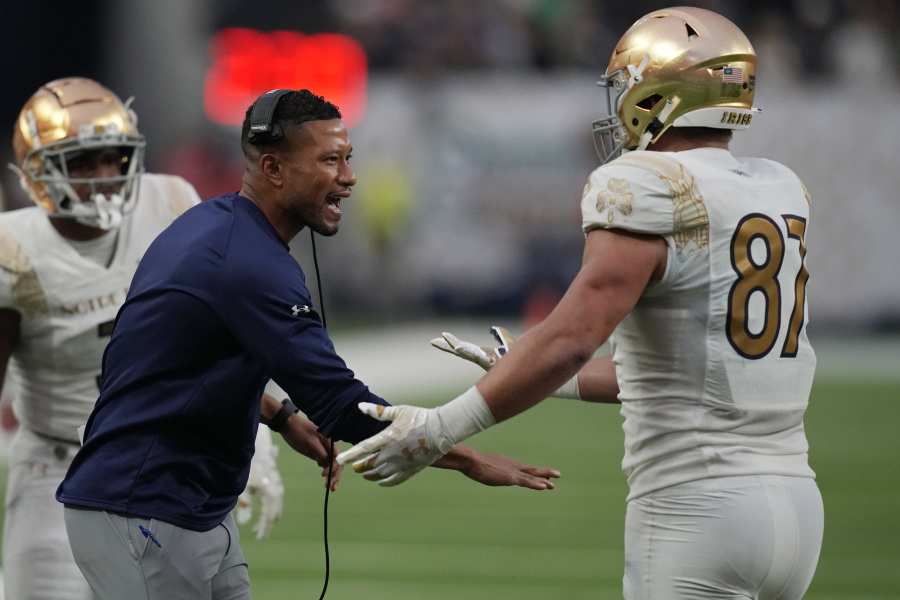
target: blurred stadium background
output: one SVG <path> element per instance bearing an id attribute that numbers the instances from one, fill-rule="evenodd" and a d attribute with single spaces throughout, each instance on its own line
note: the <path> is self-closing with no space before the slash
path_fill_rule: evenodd
<path id="1" fill-rule="evenodd" d="M 1 41 L 5 81 L 0 113 L 8 137 L 20 106 L 40 84 L 60 76 L 85 75 L 105 83 L 124 98 L 132 95 L 148 145 L 148 170 L 181 174 L 206 197 L 238 188 L 241 169 L 237 125 L 255 95 L 274 87 L 309 87 L 340 104 L 350 125 L 359 182 L 340 234 L 319 247 L 327 307 L 338 350 L 371 388 L 395 402 L 435 403 L 450 398 L 478 375 L 478 371 L 428 349 L 427 340 L 444 329 L 485 339 L 492 320 L 522 330 L 546 315 L 578 268 L 582 242 L 577 203 L 587 174 L 596 166 L 588 125 L 599 114 L 601 98 L 594 85 L 619 35 L 638 17 L 669 2 L 584 0 L 304 0 L 122 0 L 5 2 Z M 764 110 L 752 130 L 735 135 L 734 152 L 785 161 L 803 178 L 814 197 L 809 245 L 811 338 L 820 353 L 820 367 L 808 417 L 811 456 L 826 502 L 826 538 L 810 599 L 900 599 L 900 481 L 895 464 L 900 458 L 900 276 L 896 235 L 900 220 L 900 77 L 900 3 L 893 0 L 719 0 L 693 3 L 728 15 L 748 33 L 760 56 L 757 102 Z M 622 438 L 616 409 L 555 400 L 477 440 L 476 446 L 559 467 L 565 476 L 552 494 L 478 488 L 449 473 L 433 472 L 396 490 L 381 490 L 348 475 L 330 510 L 333 569 L 329 598 L 620 598 L 625 483 L 618 469 Z M 315 468 L 281 452 L 288 506 L 270 541 L 245 540 L 256 600 L 317 597 L 323 570 L 321 539 L 321 487 Z M 10 172 L 0 177 L 0 202 L 8 210 L 28 203 Z M 298 236 L 293 252 L 311 273 L 306 236 Z M 0 145 L 2 163 L 12 158 L 9 142 Z"/>

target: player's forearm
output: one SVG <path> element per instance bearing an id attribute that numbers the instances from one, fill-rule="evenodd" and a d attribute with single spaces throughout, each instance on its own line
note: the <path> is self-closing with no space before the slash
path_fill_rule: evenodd
<path id="1" fill-rule="evenodd" d="M 596 349 L 612 332 L 615 322 L 603 318 L 603 305 L 605 294 L 595 292 L 586 282 L 576 279 L 569 291 L 550 315 L 518 343 L 509 352 L 478 384 L 478 388 L 498 423 L 527 409 L 551 394 L 572 377 L 587 363 Z"/>
<path id="2" fill-rule="evenodd" d="M 597 403 L 619 403 L 618 397 L 619 389 L 615 371 L 615 367 L 611 356 L 604 356 L 591 359 L 578 373 L 578 389 L 581 400 Z"/>
<path id="3" fill-rule="evenodd" d="M 559 388 L 553 391 L 550 395 L 555 398 L 559 398 L 579 400 L 585 400 L 582 396 L 579 383 L 579 375 L 590 366 L 589 362 L 578 374 L 562 384 Z M 492 326 L 491 331 L 502 346 L 492 350 L 495 354 L 502 356 L 507 353 L 515 340 L 502 328 Z M 455 340 L 456 347 L 451 352 L 468 360 L 472 360 L 466 353 L 469 349 L 462 346 L 467 343 Z M 446 351 L 441 341 L 450 342 L 446 337 L 450 334 L 444 333 L 442 340 L 432 340 L 432 345 Z M 471 362 L 476 362 L 486 370 L 490 369 L 496 361 L 486 366 L 476 359 Z M 532 332 L 528 331 L 519 337 L 519 342 Z M 596 401 L 591 398 L 586 401 Z M 499 330 L 504 333 L 498 335 Z"/>
<path id="4" fill-rule="evenodd" d="M 547 321 L 535 328 L 530 338 L 515 346 L 477 385 L 497 423 L 507 419 L 531 407 L 550 395 L 577 373 L 590 357 L 592 351 L 591 344 L 577 335 L 562 334 Z"/>
<path id="5" fill-rule="evenodd" d="M 654 247 L 646 242 L 629 238 L 622 239 L 593 234 L 588 237 L 584 265 L 565 295 L 549 316 L 518 343 L 511 350 L 476 386 L 497 422 L 507 419 L 535 405 L 572 377 L 592 358 L 595 351 L 609 337 L 616 326 L 633 308 L 653 272 L 652 254 Z"/>

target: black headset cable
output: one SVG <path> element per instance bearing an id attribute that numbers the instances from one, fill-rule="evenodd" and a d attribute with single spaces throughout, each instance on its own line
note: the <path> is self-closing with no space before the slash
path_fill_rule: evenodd
<path id="1" fill-rule="evenodd" d="M 318 600 L 324 600 L 328 587 L 330 576 L 330 555 L 328 535 L 328 506 L 333 475 L 334 451 L 334 444 L 333 440 L 329 440 L 329 450 L 328 457 L 329 461 L 323 511 L 323 533 L 325 557 L 325 572 L 323 586 Z M 323 327 L 327 329 L 327 325 L 325 311 L 322 286 L 318 265 L 314 231 L 310 227 L 310 235 L 319 301 L 319 305 L 321 320 Z"/>

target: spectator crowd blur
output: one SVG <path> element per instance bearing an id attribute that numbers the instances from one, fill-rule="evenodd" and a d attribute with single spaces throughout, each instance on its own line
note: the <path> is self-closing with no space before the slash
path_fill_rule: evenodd
<path id="1" fill-rule="evenodd" d="M 596 69 L 620 34 L 640 15 L 673 3 L 643 0 L 624 3 L 575 0 L 500 0 L 485 2 L 443 0 L 430 2 L 411 0 L 340 0 L 334 4 L 334 17 L 339 28 L 359 39 L 367 50 L 373 69 L 409 69 L 426 73 L 464 68 L 528 68 L 542 70 L 577 68 Z M 900 23 L 900 4 L 891 0 L 714 0 L 687 4 L 704 6 L 725 15 L 742 27 L 756 44 L 776 43 L 798 78 L 811 79 L 834 76 L 847 66 L 841 59 L 862 36 L 885 45 L 882 66 L 893 76 L 900 66 L 900 40 L 894 35 Z"/>
<path id="2" fill-rule="evenodd" d="M 202 106 L 213 36 L 226 28 L 247 28 L 262 32 L 339 33 L 356 40 L 364 49 L 368 66 L 364 114 L 352 132 L 360 184 L 348 209 L 342 243 L 323 246 L 323 266 L 356 263 L 329 281 L 330 300 L 341 310 L 401 318 L 437 312 L 524 313 L 537 318 L 551 307 L 578 267 L 581 248 L 577 201 L 587 174 L 598 165 L 590 141 L 589 123 L 600 115 L 600 96 L 592 84 L 602 72 L 619 34 L 640 15 L 674 2 L 582 0 L 258 0 L 250 4 L 233 0 L 127 2 L 92 0 L 70 3 L 39 0 L 8 5 L 0 54 L 12 63 L 0 107 L 0 122 L 11 124 L 23 102 L 41 83 L 60 76 L 83 75 L 102 80 L 124 97 L 134 95 L 149 144 L 148 169 L 186 176 L 204 197 L 236 189 L 241 177 L 236 128 L 212 122 Z M 768 156 L 792 166 L 807 183 L 814 200 L 810 246 L 812 303 L 818 322 L 856 326 L 900 324 L 900 282 L 880 275 L 893 267 L 887 239 L 900 225 L 894 157 L 900 153 L 900 116 L 884 110 L 900 101 L 900 3 L 893 0 L 710 0 L 692 3 L 726 14 L 748 33 L 760 57 L 758 102 L 765 110 L 752 129 L 735 137 L 736 153 Z M 1 180 L 7 209 L 28 203 L 9 173 Z M 0 159 L 10 160 L 9 144 L 1 144 Z M 54 41 L 30 52 L 35 40 Z M 305 261 L 306 248 L 297 247 L 296 256 Z"/>

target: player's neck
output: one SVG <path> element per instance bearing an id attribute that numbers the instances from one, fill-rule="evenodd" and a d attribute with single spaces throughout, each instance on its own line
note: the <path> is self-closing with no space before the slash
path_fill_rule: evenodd
<path id="1" fill-rule="evenodd" d="M 61 236 L 67 239 L 75 241 L 87 241 L 99 238 L 110 231 L 83 224 L 68 218 L 48 218 L 51 224 Z"/>
<path id="2" fill-rule="evenodd" d="M 730 150 L 731 130 L 717 130 L 706 128 L 670 128 L 654 143 L 649 146 L 648 150 L 657 151 L 676 152 L 702 148 L 716 148 Z"/>

